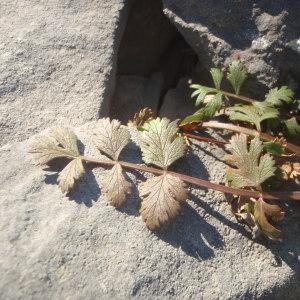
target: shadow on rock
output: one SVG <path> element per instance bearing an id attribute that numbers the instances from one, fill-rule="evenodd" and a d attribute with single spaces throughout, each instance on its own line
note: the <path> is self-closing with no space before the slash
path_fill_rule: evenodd
<path id="1" fill-rule="evenodd" d="M 134 216 L 138 217 L 139 216 L 139 212 L 140 202 L 139 193 L 137 187 L 133 182 L 131 178 L 124 172 L 124 177 L 125 175 L 126 180 L 130 182 L 132 186 L 130 195 L 127 196 L 127 199 L 125 203 L 122 207 L 118 208 L 117 209 L 117 210 L 130 216 Z M 136 175 L 140 177 L 142 176 L 139 174 L 135 174 Z M 134 174 L 135 172 L 129 172 Z"/>
<path id="2" fill-rule="evenodd" d="M 83 204 L 88 207 L 92 207 L 93 201 L 97 201 L 101 194 L 99 186 L 93 173 L 86 167 L 86 172 L 79 182 L 76 185 L 73 191 L 72 191 L 67 194 L 69 200 L 74 201 L 79 204 Z M 65 159 L 57 159 L 53 161 L 45 171 L 55 172 L 56 173 L 46 174 L 45 177 L 45 183 L 52 185 L 58 185 L 58 175 L 61 170 L 66 166 L 69 161 Z"/>
<path id="3" fill-rule="evenodd" d="M 190 195 L 189 199 L 193 201 L 196 205 L 202 208 L 206 212 L 226 226 L 227 226 L 248 238 L 251 238 L 251 234 L 242 224 L 237 222 L 233 222 L 217 211 L 209 204 L 203 201 L 198 197 L 194 195 Z"/>
<path id="4" fill-rule="evenodd" d="M 185 204 L 182 209 L 182 214 L 171 224 L 167 228 L 163 228 L 159 231 L 155 233 L 159 238 L 175 247 L 179 247 L 188 255 L 201 260 L 205 260 L 214 257 L 214 250 L 222 248 L 224 244 L 222 237 L 216 229 L 216 228 L 208 223 L 192 208 L 187 204 Z"/>

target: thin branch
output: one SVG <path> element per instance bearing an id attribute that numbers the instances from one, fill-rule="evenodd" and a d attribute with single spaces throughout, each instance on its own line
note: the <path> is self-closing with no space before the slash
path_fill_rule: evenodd
<path id="1" fill-rule="evenodd" d="M 231 124 L 223 123 L 215 121 L 211 121 L 207 122 L 203 122 L 200 126 L 207 128 L 212 128 L 223 129 L 236 132 L 243 133 L 252 136 L 258 137 L 264 140 L 271 141 L 272 141 L 276 138 L 274 136 L 252 129 L 247 128 Z M 285 147 L 292 152 L 293 152 L 297 155 L 300 155 L 300 147 L 290 143 L 287 143 Z"/>
<path id="2" fill-rule="evenodd" d="M 276 200 L 285 200 L 289 199 L 294 200 L 300 200 L 300 191 L 284 192 L 280 192 L 268 193 L 234 188 L 215 183 L 209 182 L 209 181 L 175 172 L 167 171 L 168 174 L 178 177 L 184 181 L 184 182 L 214 190 L 222 192 L 227 194 L 231 194 L 239 196 L 258 198 L 261 196 L 265 199 Z M 151 173 L 157 175 L 163 175 L 166 171 L 164 170 L 137 164 L 121 161 L 117 162 L 109 160 L 102 160 L 84 156 L 82 156 L 81 159 L 88 163 L 104 166 L 112 166 L 118 163 L 125 169 L 136 170 L 144 172 Z"/>
<path id="3" fill-rule="evenodd" d="M 183 132 L 185 133 L 182 134 L 188 138 L 194 139 L 199 141 L 203 141 L 215 144 L 221 145 L 228 144 L 228 141 L 223 141 L 212 138 L 206 137 L 201 136 L 188 133 Z"/>
<path id="4" fill-rule="evenodd" d="M 252 104 L 253 102 L 257 102 L 256 100 L 245 96 L 235 94 L 227 92 L 226 91 L 220 90 L 221 93 L 231 98 L 242 100 L 244 102 Z"/>

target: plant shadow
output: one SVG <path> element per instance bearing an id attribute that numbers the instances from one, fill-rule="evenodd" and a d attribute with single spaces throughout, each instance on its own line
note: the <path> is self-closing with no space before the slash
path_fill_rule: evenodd
<path id="1" fill-rule="evenodd" d="M 221 249 L 224 245 L 222 237 L 216 229 L 216 228 L 208 223 L 188 204 L 183 204 L 181 215 L 168 226 L 157 231 L 155 235 L 164 241 L 176 248 L 180 247 L 187 255 L 201 260 L 205 260 L 214 257 L 214 249 Z"/>
<path id="2" fill-rule="evenodd" d="M 98 184 L 94 174 L 88 167 L 85 167 L 86 172 L 76 185 L 74 189 L 68 193 L 66 195 L 70 201 L 74 201 L 79 204 L 83 204 L 87 207 L 92 207 L 94 202 L 98 200 L 101 194 L 101 191 Z M 58 175 L 61 170 L 66 166 L 69 160 L 65 159 L 55 159 L 49 164 L 48 168 L 43 170 L 51 172 L 50 174 L 46 174 L 44 180 L 46 184 L 54 185 L 58 185 Z"/>

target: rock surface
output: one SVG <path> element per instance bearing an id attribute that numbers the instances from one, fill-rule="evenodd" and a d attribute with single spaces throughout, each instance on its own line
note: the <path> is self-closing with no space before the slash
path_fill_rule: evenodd
<path id="1" fill-rule="evenodd" d="M 48 171 L 44 171 L 30 164 L 26 154 L 30 140 L 8 144 L 0 149 L 1 173 L 0 201 L 1 205 L 0 216 L 0 290 L 2 299 L 122 299 L 126 298 L 149 299 L 268 299 L 291 299 L 299 297 L 299 238 L 300 222 L 298 217 L 292 217 L 288 214 L 285 222 L 284 243 L 272 242 L 261 244 L 252 242 L 245 229 L 234 220 L 222 194 L 217 192 L 191 188 L 188 202 L 183 208 L 181 216 L 173 223 L 162 231 L 155 234 L 150 232 L 138 216 L 139 201 L 136 189 L 125 206 L 119 211 L 107 205 L 99 187 L 99 169 L 89 172 L 73 194 L 68 198 L 62 195 L 56 183 L 56 175 Z M 224 165 L 219 159 L 225 153 L 222 149 L 202 143 L 196 143 L 185 161 L 178 162 L 174 167 L 181 172 L 218 182 L 223 180 Z M 93 122 L 75 130 L 85 146 L 85 154 L 99 156 L 89 139 L 88 132 L 93 128 Z M 132 143 L 122 155 L 122 159 L 140 163 L 140 154 Z M 135 171 L 129 174 L 130 178 L 135 184 L 145 179 Z"/>
<path id="2" fill-rule="evenodd" d="M 159 104 L 160 96 L 162 88 L 163 82 L 163 77 L 161 73 L 155 73 L 150 77 L 148 78 L 140 76 L 127 75 L 122 75 L 117 77 L 115 92 L 113 97 L 111 101 L 110 116 L 119 120 L 124 124 L 127 124 L 128 120 L 132 118 L 136 112 L 145 107 L 150 107 L 156 115 Z"/>
<path id="3" fill-rule="evenodd" d="M 289 43 L 299 38 L 300 26 L 299 20 L 300 16 L 300 2 L 296 0 L 287 1 L 283 0 L 273 1 L 257 1 L 231 0 L 227 1 L 209 0 L 163 0 L 165 13 L 172 21 L 198 55 L 200 61 L 208 68 L 215 66 L 222 67 L 232 60 L 233 54 L 240 53 L 242 61 L 246 64 L 248 70 L 256 77 L 249 84 L 253 91 L 260 95 L 265 91 L 267 87 L 272 87 L 280 81 L 286 79 L 286 73 L 295 70 L 299 70 L 299 53 L 286 51 Z"/>
<path id="4" fill-rule="evenodd" d="M 188 83 L 189 78 L 182 78 L 178 83 L 177 87 L 168 91 L 163 99 L 163 103 L 159 111 L 159 117 L 166 117 L 172 120 L 179 119 L 183 119 L 187 116 L 192 114 L 198 109 L 195 107 L 193 99 L 191 99 L 191 90 Z"/>
<path id="5" fill-rule="evenodd" d="M 52 124 L 70 123 L 74 125 L 82 124 L 89 120 L 96 119 L 101 115 L 108 115 L 109 111 L 110 99 L 114 90 L 117 52 L 121 37 L 125 27 L 128 8 L 130 1 L 124 0 L 100 1 L 95 0 L 85 1 L 81 0 L 77 1 L 63 0 L 37 1 L 2 0 L 0 4 L 0 25 L 1 29 L 0 44 L 0 145 L 4 145 L 7 141 L 20 140 Z"/>

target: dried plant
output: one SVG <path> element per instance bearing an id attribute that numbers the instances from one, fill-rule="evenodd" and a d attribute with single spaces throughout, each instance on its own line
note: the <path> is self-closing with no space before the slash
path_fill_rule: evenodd
<path id="1" fill-rule="evenodd" d="M 124 170 L 128 171 L 133 170 L 155 174 L 138 186 L 141 202 L 140 213 L 148 228 L 154 231 L 178 215 L 182 203 L 188 199 L 188 185 L 192 184 L 200 187 L 212 189 L 236 196 L 235 200 L 231 202 L 232 210 L 238 219 L 244 222 L 256 233 L 263 233 L 271 238 L 280 239 L 280 231 L 273 226 L 271 222 L 280 220 L 284 217 L 281 209 L 278 205 L 267 203 L 271 200 L 300 200 L 300 192 L 296 191 L 278 192 L 267 192 L 266 187 L 266 182 L 274 177 L 277 169 L 284 166 L 272 155 L 278 155 L 278 140 L 274 140 L 267 145 L 257 137 L 249 140 L 245 132 L 232 137 L 228 146 L 230 153 L 227 157 L 228 162 L 236 168 L 230 168 L 227 174 L 227 185 L 213 183 L 203 179 L 189 176 L 169 170 L 171 164 L 184 157 L 188 146 L 179 131 L 176 120 L 172 122 L 165 118 L 143 118 L 143 113 L 135 115 L 142 120 L 134 123 L 140 130 L 138 136 L 142 157 L 145 164 L 137 164 L 119 160 L 120 153 L 126 146 L 130 139 L 129 131 L 116 120 L 100 119 L 96 124 L 91 136 L 93 143 L 107 158 L 102 159 L 80 155 L 77 136 L 69 128 L 56 128 L 43 136 L 38 136 L 32 145 L 30 151 L 38 165 L 45 165 L 58 158 L 65 158 L 69 160 L 65 168 L 59 173 L 58 182 L 63 193 L 69 193 L 86 171 L 85 164 L 97 165 L 108 169 L 101 172 L 100 181 L 103 193 L 108 202 L 115 207 L 122 206 L 131 190 L 133 184 L 128 181 Z M 266 153 L 266 147 L 277 149 L 276 154 Z"/>

